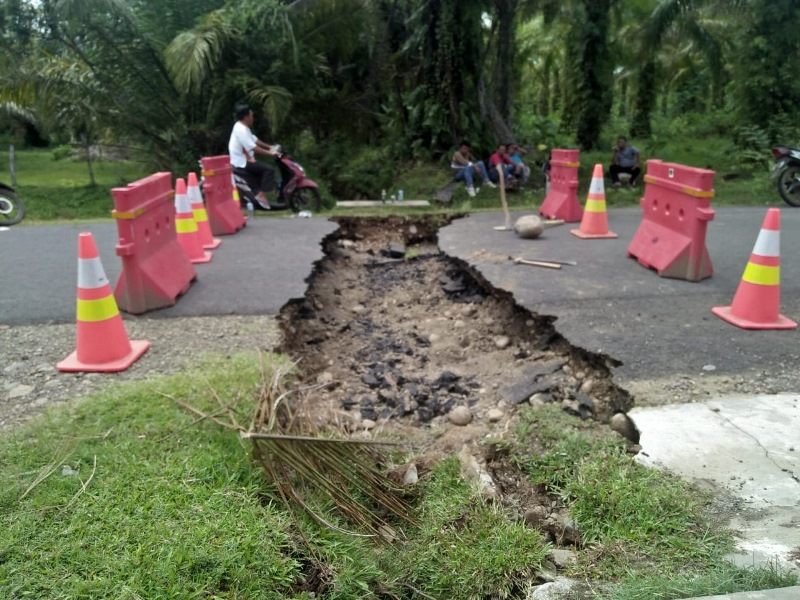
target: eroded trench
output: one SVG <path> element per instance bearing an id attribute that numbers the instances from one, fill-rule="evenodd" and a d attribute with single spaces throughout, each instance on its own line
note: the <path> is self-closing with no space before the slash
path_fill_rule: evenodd
<path id="1" fill-rule="evenodd" d="M 438 228 L 447 224 L 441 217 L 416 218 L 397 216 L 382 218 L 338 218 L 339 229 L 323 241 L 325 256 L 315 267 L 304 299 L 286 305 L 280 315 L 283 342 L 280 350 L 298 360 L 307 385 L 322 385 L 315 393 L 313 412 L 320 424 L 360 435 L 387 435 L 410 441 L 415 446 L 419 474 L 446 456 L 463 453 L 466 447 L 489 471 L 505 504 L 542 529 L 553 543 L 580 544 L 579 535 L 565 536 L 565 511 L 543 490 L 523 483 L 524 477 L 485 440 L 509 430 L 522 404 L 554 404 L 578 418 L 593 421 L 605 431 L 615 414 L 626 413 L 634 403 L 629 393 L 612 382 L 613 359 L 577 348 L 557 332 L 552 317 L 534 314 L 517 304 L 510 293 L 493 287 L 467 264 L 441 252 L 437 245 Z M 455 409 L 470 421 L 466 424 L 454 424 Z M 634 445 L 638 440 L 635 430 L 624 434 Z"/>

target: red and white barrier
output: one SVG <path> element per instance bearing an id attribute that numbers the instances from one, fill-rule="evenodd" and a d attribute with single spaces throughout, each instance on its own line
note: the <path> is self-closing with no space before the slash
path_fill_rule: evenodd
<path id="1" fill-rule="evenodd" d="M 131 314 L 140 314 L 150 310 L 174 305 L 180 295 L 187 292 L 197 273 L 177 240 L 171 173 L 166 172 L 155 174 L 124 187 L 111 189 L 115 208 L 112 214 L 117 221 L 119 241 L 115 250 L 122 260 L 122 270 L 113 294 L 120 309 Z"/>
<path id="2" fill-rule="evenodd" d="M 640 200 L 643 210 L 642 221 L 627 251 L 629 257 L 634 257 L 645 267 L 655 269 L 661 277 L 698 281 L 713 275 L 713 268 L 705 242 L 707 225 L 715 216 L 714 210 L 710 208 L 711 199 L 714 195 L 713 185 L 714 171 L 648 159 L 645 180 L 645 196 Z"/>
<path id="3" fill-rule="evenodd" d="M 247 224 L 238 201 L 234 200 L 234 187 L 232 181 L 232 169 L 228 155 L 201 158 L 202 172 L 204 178 L 203 189 L 205 194 L 207 215 L 211 230 L 214 235 L 223 235 L 232 234 L 243 228 Z"/>
<path id="4" fill-rule="evenodd" d="M 583 209 L 577 196 L 578 184 L 579 150 L 552 149 L 551 155 L 550 186 L 547 194 L 539 210 L 540 215 L 548 219 L 558 219 L 567 222 L 581 222 L 583 215 Z"/>

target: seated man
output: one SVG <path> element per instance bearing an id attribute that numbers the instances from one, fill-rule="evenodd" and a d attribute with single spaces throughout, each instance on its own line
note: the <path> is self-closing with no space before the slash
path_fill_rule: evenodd
<path id="1" fill-rule="evenodd" d="M 513 143 L 508 146 L 508 154 L 510 159 L 517 167 L 516 176 L 521 179 L 521 183 L 524 185 L 528 182 L 531 172 L 530 167 L 523 162 L 523 156 L 527 154 L 527 151 L 516 143 Z"/>
<path id="2" fill-rule="evenodd" d="M 622 185 L 619 179 L 619 173 L 628 173 L 630 178 L 628 183 L 629 187 L 634 187 L 637 178 L 641 171 L 640 164 L 640 152 L 636 147 L 627 145 L 627 139 L 623 136 L 619 136 L 613 151 L 612 162 L 609 172 L 613 187 L 618 188 Z"/>
<path id="3" fill-rule="evenodd" d="M 474 197 L 476 193 L 473 183 L 475 175 L 480 175 L 484 184 L 494 188 L 494 184 L 489 179 L 484 163 L 475 159 L 470 152 L 470 147 L 468 141 L 462 141 L 458 149 L 453 155 L 451 161 L 451 168 L 453 169 L 455 182 L 463 180 L 469 196 Z"/>
<path id="4" fill-rule="evenodd" d="M 255 160 L 254 153 L 270 156 L 276 156 L 269 145 L 261 141 L 252 133 L 250 128 L 253 123 L 253 112 L 247 104 L 239 104 L 235 110 L 235 116 L 237 120 L 233 127 L 229 141 L 229 149 L 230 163 L 234 169 L 241 169 L 253 176 L 259 181 L 259 188 L 256 197 L 262 204 L 268 205 L 264 192 L 274 188 L 274 169 L 263 163 Z"/>
<path id="5" fill-rule="evenodd" d="M 497 171 L 497 166 L 502 165 L 505 180 L 506 184 L 518 174 L 518 168 L 510 158 L 507 153 L 507 144 L 501 143 L 498 147 L 496 152 L 492 154 L 489 160 L 490 167 L 489 172 L 490 179 L 495 182 L 499 182 L 499 175 Z"/>

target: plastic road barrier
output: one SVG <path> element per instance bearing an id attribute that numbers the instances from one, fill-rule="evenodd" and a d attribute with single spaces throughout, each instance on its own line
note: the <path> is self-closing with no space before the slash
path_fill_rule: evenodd
<path id="1" fill-rule="evenodd" d="M 643 211 L 642 220 L 627 251 L 629 257 L 634 257 L 645 267 L 655 269 L 661 277 L 698 281 L 711 276 L 713 269 L 705 241 L 708 222 L 714 219 L 715 213 L 710 207 L 711 199 L 714 195 L 713 185 L 714 171 L 648 159 L 645 180 L 645 194 L 641 201 Z"/>
<path id="2" fill-rule="evenodd" d="M 117 221 L 119 241 L 116 247 L 116 254 L 122 258 L 122 270 L 113 294 L 120 309 L 131 314 L 140 314 L 150 310 L 174 305 L 180 295 L 187 292 L 197 273 L 177 240 L 171 173 L 166 172 L 155 174 L 124 187 L 111 189 L 115 208 L 112 214 Z"/>

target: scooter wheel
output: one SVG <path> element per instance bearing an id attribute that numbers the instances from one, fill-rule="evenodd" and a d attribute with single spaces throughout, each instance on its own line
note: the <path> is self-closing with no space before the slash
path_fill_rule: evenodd
<path id="1" fill-rule="evenodd" d="M 316 212 L 320 210 L 321 206 L 321 197 L 317 188 L 307 187 L 295 189 L 291 196 L 289 201 L 291 210 L 296 213 L 305 210 Z"/>
<path id="2" fill-rule="evenodd" d="M 25 217 L 25 208 L 23 204 L 15 194 L 8 190 L 0 189 L 0 226 L 10 226 L 18 223 Z"/>
<path id="3" fill-rule="evenodd" d="M 781 173 L 777 182 L 777 187 L 780 195 L 787 204 L 794 207 L 800 207 L 800 167 L 792 164 Z"/>

